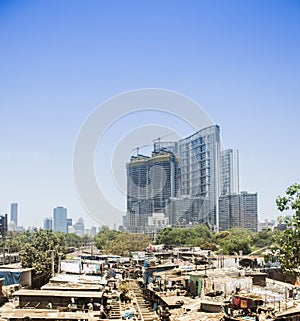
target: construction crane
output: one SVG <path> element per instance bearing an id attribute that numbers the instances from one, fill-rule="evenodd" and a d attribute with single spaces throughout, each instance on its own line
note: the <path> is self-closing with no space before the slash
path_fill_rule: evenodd
<path id="1" fill-rule="evenodd" d="M 145 144 L 147 145 L 137 146 L 136 148 L 132 149 L 132 151 L 136 151 L 137 157 L 139 154 L 139 150 L 148 146 L 150 146 L 150 144 Z"/>
<path id="2" fill-rule="evenodd" d="M 139 154 L 139 150 L 146 147 L 153 145 L 151 144 L 144 144 L 146 145 L 138 146 L 131 150 L 134 152 L 136 151 L 136 155 L 138 156 Z M 170 133 L 166 135 L 164 135 L 153 140 L 152 139 L 152 143 L 159 142 L 160 142 L 160 140 L 166 137 L 170 136 L 174 134 L 172 131 L 171 133 Z"/>
<path id="3" fill-rule="evenodd" d="M 157 138 L 152 141 L 153 143 L 158 142 L 162 141 L 160 140 L 164 138 L 165 138 L 174 134 L 173 132 L 166 135 L 162 136 L 161 136 Z"/>

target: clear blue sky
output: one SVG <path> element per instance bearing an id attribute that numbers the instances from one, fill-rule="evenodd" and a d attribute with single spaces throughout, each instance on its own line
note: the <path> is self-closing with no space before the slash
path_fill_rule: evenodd
<path id="1" fill-rule="evenodd" d="M 107 1 L 77 0 L 26 1 L 0 0 L 0 8 L 0 213 L 8 213 L 11 202 L 19 202 L 19 222 L 26 226 L 41 226 L 43 217 L 52 216 L 52 209 L 59 205 L 67 206 L 69 215 L 75 219 L 82 216 L 88 225 L 97 225 L 84 210 L 77 196 L 73 181 L 72 164 L 73 147 L 80 128 L 89 114 L 102 102 L 121 92 L 146 87 L 164 88 L 180 92 L 197 101 L 220 127 L 225 147 L 231 147 L 240 151 L 240 167 L 241 189 L 259 193 L 259 219 L 276 218 L 275 197 L 282 194 L 288 185 L 300 180 L 299 167 L 300 151 L 299 136 L 300 101 L 300 0 L 158 1 Z M 141 113 L 126 122 L 122 130 L 128 131 L 139 123 L 146 124 L 151 118 Z M 125 200 L 122 194 L 112 193 L 109 197 L 125 210 Z M 110 151 L 104 148 L 99 153 L 111 160 Z M 118 138 L 118 130 L 112 128 L 111 137 Z M 182 133 L 184 128 L 172 128 Z M 103 173 L 109 172 L 111 168 L 104 168 Z M 112 224 L 108 214 L 107 224 Z M 171 122 L 169 126 L 174 127 L 176 122 Z M 96 172 L 100 177 L 102 169 Z M 168 124 L 168 118 L 162 122 Z"/>

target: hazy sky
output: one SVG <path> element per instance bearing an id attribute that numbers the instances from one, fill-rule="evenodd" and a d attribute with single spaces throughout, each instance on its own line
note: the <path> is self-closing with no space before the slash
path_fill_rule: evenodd
<path id="1" fill-rule="evenodd" d="M 240 189 L 259 193 L 259 219 L 274 219 L 277 215 L 275 200 L 291 183 L 300 182 L 299 166 L 300 76 L 300 0 L 154 1 L 115 1 L 69 0 L 29 1 L 0 0 L 0 10 L 0 214 L 8 213 L 11 202 L 19 202 L 19 223 L 26 226 L 41 226 L 43 218 L 52 215 L 53 208 L 59 205 L 68 207 L 68 216 L 76 219 L 83 217 L 87 225 L 99 225 L 86 212 L 77 195 L 73 177 L 72 164 L 73 151 L 76 138 L 87 117 L 96 107 L 111 97 L 122 92 L 142 88 L 164 88 L 184 94 L 198 102 L 216 124 L 220 125 L 224 146 L 240 150 Z M 157 112 L 138 112 L 123 118 L 111 126 L 95 154 L 95 172 L 103 192 L 117 208 L 125 210 L 125 197 L 114 185 L 111 164 L 116 143 L 138 127 L 158 123 L 184 136 L 193 133 L 182 121 Z M 162 133 L 155 130 L 152 136 L 139 137 L 146 145 Z M 111 216 L 108 212 L 106 224 L 112 224 Z M 125 175 L 125 163 L 120 165 Z"/>

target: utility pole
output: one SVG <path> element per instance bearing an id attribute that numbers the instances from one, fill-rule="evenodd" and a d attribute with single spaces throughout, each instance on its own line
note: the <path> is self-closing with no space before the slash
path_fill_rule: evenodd
<path id="1" fill-rule="evenodd" d="M 52 277 L 54 277 L 55 273 L 55 271 L 54 266 L 55 268 L 54 261 L 54 250 L 51 250 L 51 261 L 52 273 Z"/>
<path id="2" fill-rule="evenodd" d="M 62 253 L 58 253 L 59 257 L 58 266 L 58 273 L 62 272 L 61 271 L 61 261 Z"/>
<path id="3" fill-rule="evenodd" d="M 5 236 L 2 236 L 2 241 L 3 247 L 2 251 L 3 249 L 3 264 L 4 266 L 6 262 L 5 251 Z"/>
<path id="4" fill-rule="evenodd" d="M 90 245 L 91 243 L 91 255 L 95 254 L 94 253 L 94 246 L 95 242 L 91 242 Z"/>

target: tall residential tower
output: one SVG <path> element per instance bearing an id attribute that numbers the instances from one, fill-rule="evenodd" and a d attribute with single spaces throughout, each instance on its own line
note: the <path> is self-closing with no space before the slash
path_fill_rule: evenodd
<path id="1" fill-rule="evenodd" d="M 220 180 L 220 189 L 221 195 L 235 194 L 239 192 L 239 155 L 238 150 L 226 149 L 221 152 L 221 157 Z"/>
<path id="2" fill-rule="evenodd" d="M 172 152 L 162 149 L 153 152 L 150 158 L 143 155 L 132 156 L 129 163 L 127 163 L 127 215 L 126 219 L 127 229 L 133 232 L 143 232 L 148 223 L 148 218 L 153 213 L 163 213 L 171 198 L 176 196 L 179 188 L 180 180 L 180 176 L 179 163 L 177 158 Z"/>
<path id="3" fill-rule="evenodd" d="M 220 192 L 220 161 L 221 157 L 220 136 L 220 128 L 216 124 L 202 129 L 191 135 L 177 142 L 159 142 L 154 144 L 154 150 L 162 147 L 176 152 L 180 161 L 181 177 L 180 192 L 177 198 L 172 200 L 172 208 L 167 209 L 169 220 L 173 225 L 204 223 L 209 224 L 213 230 L 218 230 L 219 221 L 218 208 L 218 199 Z"/>

